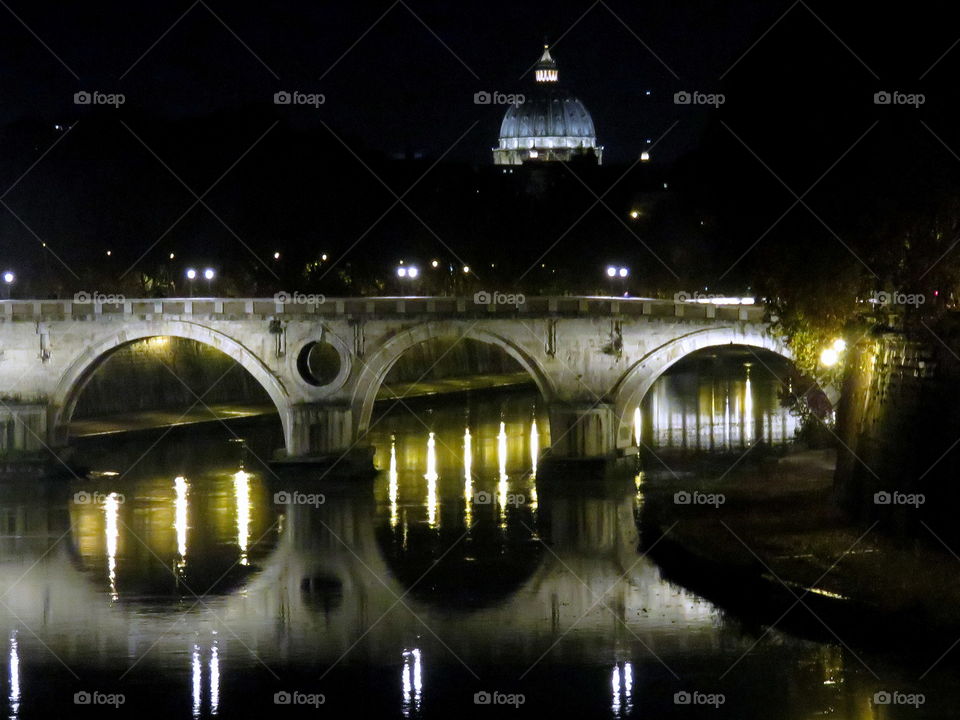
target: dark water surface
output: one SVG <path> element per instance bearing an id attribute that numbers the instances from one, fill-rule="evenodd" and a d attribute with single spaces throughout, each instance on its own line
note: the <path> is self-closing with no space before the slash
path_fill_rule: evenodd
<path id="1" fill-rule="evenodd" d="M 233 428 L 249 442 L 247 450 L 222 426 L 80 442 L 77 461 L 92 471 L 84 480 L 0 486 L 0 672 L 8 717 L 325 717 L 842 718 L 847 719 L 956 717 L 950 670 L 924 679 L 922 707 L 873 705 L 876 691 L 916 692 L 919 674 L 891 659 L 855 654 L 838 643 L 803 640 L 728 614 L 696 594 L 663 579 L 659 568 L 638 550 L 638 526 L 643 500 L 643 473 L 606 482 L 552 482 L 536 475 L 537 449 L 549 444 L 546 418 L 530 392 L 508 392 L 398 406 L 378 419 L 372 434 L 380 475 L 368 482 L 332 483 L 310 471 L 276 477 L 260 460 L 281 443 L 278 422 L 269 418 Z M 100 693 L 96 700 L 124 700 L 122 707 L 74 704 L 77 692 Z M 505 704 L 477 704 L 488 697 Z"/>

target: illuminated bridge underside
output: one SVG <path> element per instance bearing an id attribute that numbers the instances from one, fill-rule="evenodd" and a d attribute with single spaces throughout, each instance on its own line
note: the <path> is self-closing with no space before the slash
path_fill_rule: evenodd
<path id="1" fill-rule="evenodd" d="M 287 457 L 364 457 L 363 447 L 377 393 L 396 359 L 416 344 L 435 339 L 455 342 L 467 338 L 493 344 L 515 359 L 533 378 L 550 411 L 551 456 L 559 458 L 610 458 L 633 447 L 633 412 L 658 377 L 677 360 L 700 349 L 733 344 L 765 349 L 790 357 L 789 351 L 771 334 L 759 306 L 719 306 L 636 299 L 528 297 L 522 306 L 479 305 L 465 298 L 329 299 L 320 304 L 280 303 L 272 299 L 195 299 L 131 300 L 115 305 L 80 304 L 66 301 L 2 301 L 0 305 L 0 427 L 8 449 L 34 450 L 67 444 L 69 423 L 83 386 L 111 352 L 131 342 L 155 336 L 176 336 L 211 345 L 233 358 L 262 385 L 280 411 Z M 334 366 L 319 378 L 310 369 L 311 348 L 321 347 Z"/>

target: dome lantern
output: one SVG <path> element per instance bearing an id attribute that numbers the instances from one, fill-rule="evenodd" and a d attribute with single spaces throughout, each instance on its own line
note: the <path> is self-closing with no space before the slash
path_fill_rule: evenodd
<path id="1" fill-rule="evenodd" d="M 550 53 L 548 45 L 544 45 L 544 52 L 535 67 L 535 78 L 537 83 L 554 83 L 558 81 L 558 70 L 557 65 Z"/>

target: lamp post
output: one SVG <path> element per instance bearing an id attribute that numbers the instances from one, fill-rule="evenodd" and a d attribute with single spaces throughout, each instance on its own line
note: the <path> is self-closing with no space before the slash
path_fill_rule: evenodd
<path id="1" fill-rule="evenodd" d="M 630 273 L 629 268 L 622 266 L 608 265 L 606 268 L 606 276 L 610 279 L 611 291 L 612 292 L 614 285 L 618 278 L 621 282 L 624 288 L 626 284 L 626 280 L 629 276 Z"/>
<path id="2" fill-rule="evenodd" d="M 193 291 L 194 289 L 193 282 L 196 278 L 197 274 L 196 270 L 192 268 L 188 268 L 186 272 L 186 277 L 189 282 L 189 296 L 193 298 Z"/>
<path id="3" fill-rule="evenodd" d="M 215 277 L 215 272 L 212 268 L 208 268 L 204 270 L 204 277 L 207 281 L 208 285 L 208 296 L 212 297 L 212 282 Z"/>
<path id="4" fill-rule="evenodd" d="M 16 279 L 16 275 L 13 271 L 7 270 L 2 274 L 3 288 L 3 299 L 10 299 L 11 295 L 12 287 Z"/>

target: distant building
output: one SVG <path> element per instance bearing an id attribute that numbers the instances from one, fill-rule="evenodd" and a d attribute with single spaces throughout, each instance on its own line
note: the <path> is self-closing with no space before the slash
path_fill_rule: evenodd
<path id="1" fill-rule="evenodd" d="M 595 128 L 590 114 L 582 102 L 560 86 L 557 64 L 550 54 L 549 46 L 545 46 L 543 54 L 535 67 L 534 75 L 535 83 L 526 95 L 524 102 L 511 105 L 506 111 L 501 125 L 498 148 L 493 149 L 494 163 L 498 165 L 519 165 L 526 163 L 594 159 L 597 164 L 601 164 L 603 147 L 597 145 Z"/>

